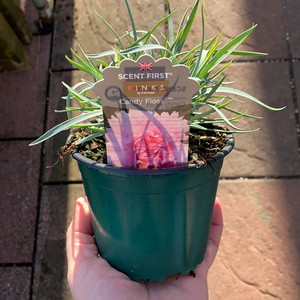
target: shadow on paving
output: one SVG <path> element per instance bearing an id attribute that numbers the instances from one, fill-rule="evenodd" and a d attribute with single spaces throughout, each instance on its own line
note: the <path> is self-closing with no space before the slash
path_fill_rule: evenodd
<path id="1" fill-rule="evenodd" d="M 40 215 L 38 243 L 37 247 L 34 284 L 33 289 L 33 299 L 40 300 L 38 299 L 52 300 L 59 299 L 67 300 L 72 299 L 67 282 L 67 268 L 65 240 L 65 235 L 68 227 L 72 219 L 75 204 L 75 200 L 78 196 L 84 194 L 82 185 L 52 185 L 44 186 L 42 196 Z"/>
<path id="2" fill-rule="evenodd" d="M 64 183 L 77 181 L 81 181 L 81 177 L 78 170 L 76 162 L 68 155 L 62 160 L 59 159 L 59 151 L 62 146 L 65 145 L 66 140 L 70 132 L 68 130 L 62 132 L 47 140 L 45 144 L 45 160 L 44 179 L 44 183 Z M 51 74 L 50 87 L 50 93 L 48 111 L 47 131 L 48 130 L 61 123 L 66 121 L 66 113 L 55 113 L 55 110 L 65 110 L 65 101 L 61 98 L 67 95 L 67 91 L 62 84 L 63 81 L 70 86 L 74 85 L 76 83 L 74 78 L 80 80 L 77 75 L 80 75 L 78 71 L 66 71 L 62 72 L 54 72 Z"/>
<path id="3" fill-rule="evenodd" d="M 33 299 L 69 300 L 73 299 L 70 293 L 66 279 L 67 267 L 65 241 L 65 234 L 73 216 L 75 201 L 78 195 L 85 195 L 81 185 L 76 185 L 73 192 L 69 193 L 70 185 L 63 185 L 55 184 L 53 185 L 43 185 L 40 207 L 36 257 L 34 274 L 33 293 Z M 74 14 L 74 5 L 73 0 L 64 1 L 62 0 L 56 0 L 54 9 L 55 19 L 52 48 L 52 57 L 51 68 L 53 68 L 53 62 L 64 58 L 59 57 L 55 52 L 55 48 L 60 48 L 66 55 L 72 46 L 73 34 L 73 25 L 69 25 L 73 22 Z M 45 154 L 43 176 L 44 182 L 54 181 L 59 182 L 68 181 L 69 158 L 65 160 L 63 168 L 59 161 L 56 169 L 49 167 L 57 162 L 59 149 L 65 142 L 68 132 L 64 132 L 45 142 Z M 61 110 L 65 108 L 65 101 L 60 98 L 67 95 L 65 88 L 58 90 L 54 88 L 56 72 L 51 72 L 50 77 L 49 95 L 47 129 L 48 130 L 66 119 L 65 114 L 61 114 L 53 113 L 57 109 Z M 71 85 L 71 72 L 64 72 L 60 70 L 64 76 L 64 82 Z M 63 27 L 69 30 L 62 30 Z"/>

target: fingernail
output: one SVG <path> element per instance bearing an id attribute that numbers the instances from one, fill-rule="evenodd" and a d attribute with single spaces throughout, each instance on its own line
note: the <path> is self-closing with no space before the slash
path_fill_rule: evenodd
<path id="1" fill-rule="evenodd" d="M 86 199 L 83 197 L 81 197 L 77 199 L 77 202 L 79 202 L 83 204 L 86 203 Z"/>

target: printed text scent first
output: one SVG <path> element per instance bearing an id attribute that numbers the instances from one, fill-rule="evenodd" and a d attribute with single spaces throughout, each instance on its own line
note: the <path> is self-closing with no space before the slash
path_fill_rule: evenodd
<path id="1" fill-rule="evenodd" d="M 168 79 L 170 74 L 171 75 L 173 74 L 167 73 L 126 73 L 124 74 L 118 74 L 118 79 L 121 80 L 135 80 L 133 79 L 139 80 L 144 79 L 142 80 L 151 79 Z"/>

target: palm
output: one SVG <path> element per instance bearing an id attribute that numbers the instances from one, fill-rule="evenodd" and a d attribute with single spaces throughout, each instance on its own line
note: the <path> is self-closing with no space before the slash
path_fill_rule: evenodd
<path id="1" fill-rule="evenodd" d="M 72 294 L 75 300 L 83 300 L 114 299 L 119 300 L 167 299 L 177 300 L 178 299 L 195 299 L 200 300 L 208 299 L 207 280 L 207 272 L 215 257 L 218 247 L 222 230 L 222 216 L 219 201 L 216 202 L 213 219 L 213 223 L 210 234 L 210 239 L 204 260 L 195 270 L 196 277 L 191 276 L 175 275 L 167 277 L 163 282 L 159 282 L 147 283 L 143 281 L 137 282 L 132 281 L 124 274 L 111 267 L 103 258 L 97 256 L 98 252 L 93 236 L 90 222 L 88 205 L 85 199 L 81 198 L 77 203 L 73 220 L 69 228 L 67 236 L 68 272 L 68 278 Z"/>

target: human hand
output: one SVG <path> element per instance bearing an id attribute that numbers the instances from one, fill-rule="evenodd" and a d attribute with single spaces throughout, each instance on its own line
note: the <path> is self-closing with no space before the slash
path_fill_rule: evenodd
<path id="1" fill-rule="evenodd" d="M 111 267 L 107 261 L 98 255 L 98 250 L 93 237 L 93 233 L 90 218 L 89 206 L 85 198 L 78 198 L 76 205 L 73 220 L 70 225 L 67 232 L 68 283 L 74 300 L 145 300 L 149 300 L 153 299 L 160 300 L 183 300 L 187 299 L 208 300 L 207 276 L 208 271 L 212 264 L 217 253 L 220 242 L 223 226 L 223 220 L 220 202 L 216 199 L 207 249 L 203 262 L 194 270 L 196 278 L 186 275 L 175 275 L 169 276 L 162 282 L 157 282 L 147 283 L 142 280 L 138 282 L 131 281 L 128 276 Z"/>

